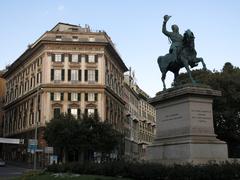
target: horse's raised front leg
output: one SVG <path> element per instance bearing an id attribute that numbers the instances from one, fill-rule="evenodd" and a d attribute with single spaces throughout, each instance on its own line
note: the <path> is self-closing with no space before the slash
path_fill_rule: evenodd
<path id="1" fill-rule="evenodd" d="M 182 60 L 184 66 L 187 71 L 188 74 L 190 79 L 191 80 L 194 85 L 196 82 L 193 78 L 191 72 L 190 67 L 189 69 L 188 61 L 186 60 Z"/>
<path id="2" fill-rule="evenodd" d="M 206 65 L 203 59 L 204 58 L 196 58 L 197 61 L 202 63 L 203 69 L 203 70 L 207 70 Z"/>

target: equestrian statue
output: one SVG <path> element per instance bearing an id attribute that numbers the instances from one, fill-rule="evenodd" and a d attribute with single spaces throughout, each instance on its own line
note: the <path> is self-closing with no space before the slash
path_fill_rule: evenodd
<path id="1" fill-rule="evenodd" d="M 186 69 L 190 79 L 192 83 L 196 83 L 191 74 L 190 67 L 192 68 L 198 65 L 199 62 L 201 62 L 203 66 L 203 69 L 206 70 L 206 66 L 203 60 L 203 58 L 197 57 L 197 53 L 195 49 L 194 40 L 195 38 L 193 33 L 189 29 L 185 32 L 183 36 L 179 33 L 179 29 L 177 25 L 172 25 L 172 32 L 167 31 L 166 26 L 167 23 L 171 16 L 165 15 L 162 27 L 162 32 L 168 37 L 171 44 L 169 51 L 169 53 L 164 56 L 159 56 L 157 61 L 161 72 L 162 74 L 163 90 L 166 90 L 165 80 L 167 71 L 170 71 L 174 73 L 174 83 L 176 82 L 176 78 L 177 78 L 179 74 L 179 70 L 184 67 Z"/>

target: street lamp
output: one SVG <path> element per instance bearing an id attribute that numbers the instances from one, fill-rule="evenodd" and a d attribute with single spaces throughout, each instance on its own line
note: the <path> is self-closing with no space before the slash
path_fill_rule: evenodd
<path id="1" fill-rule="evenodd" d="M 37 141 L 39 140 L 37 140 L 38 128 L 39 114 L 38 115 L 39 110 L 38 112 L 39 105 L 38 107 L 39 99 L 39 92 L 41 89 L 39 84 L 37 88 L 37 94 L 36 92 L 37 96 L 36 105 L 35 122 L 35 139 L 34 137 L 36 145 L 36 146 L 34 150 L 34 165 L 33 169 L 36 170 L 37 159 L 37 155 L 36 151 L 38 143 Z"/>

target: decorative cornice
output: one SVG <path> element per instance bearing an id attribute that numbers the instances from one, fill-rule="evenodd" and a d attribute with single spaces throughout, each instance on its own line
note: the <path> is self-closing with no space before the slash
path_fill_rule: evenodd
<path id="1" fill-rule="evenodd" d="M 44 45 L 47 44 L 54 44 L 59 46 L 58 49 L 65 47 L 63 46 L 66 45 L 90 45 L 89 50 L 93 50 L 91 46 L 95 45 L 96 46 L 103 46 L 107 48 L 111 53 L 114 56 L 118 59 L 117 62 L 124 72 L 128 70 L 128 69 L 119 55 L 114 48 L 111 43 L 107 42 L 97 42 L 81 41 L 76 42 L 72 41 L 57 41 L 45 40 L 41 40 L 33 47 L 28 49 L 15 61 L 11 65 L 8 69 L 3 75 L 3 78 L 7 78 L 18 66 L 21 66 L 24 61 L 29 58 L 33 56 L 35 52 L 39 50 L 43 50 L 45 48 Z M 47 47 L 47 51 L 48 49 L 50 47 Z M 51 47 L 50 50 L 52 50 Z"/>

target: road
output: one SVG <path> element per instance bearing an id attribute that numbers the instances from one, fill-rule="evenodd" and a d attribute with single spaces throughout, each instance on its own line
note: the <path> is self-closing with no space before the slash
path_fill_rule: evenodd
<path id="1" fill-rule="evenodd" d="M 8 164 L 4 167 L 0 167 L 0 180 L 7 180 L 12 178 L 13 177 L 19 176 L 30 169 L 25 168 L 13 165 L 10 165 Z"/>

